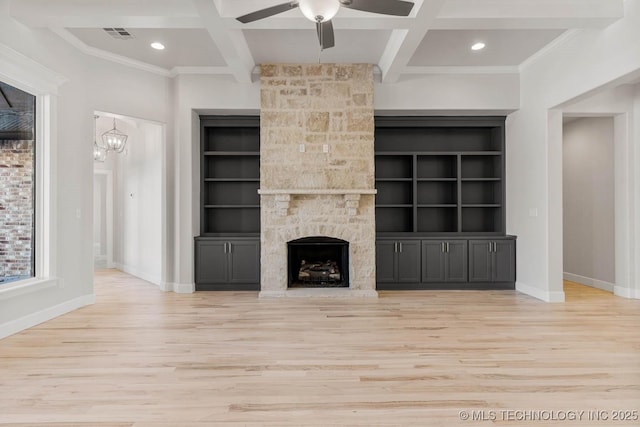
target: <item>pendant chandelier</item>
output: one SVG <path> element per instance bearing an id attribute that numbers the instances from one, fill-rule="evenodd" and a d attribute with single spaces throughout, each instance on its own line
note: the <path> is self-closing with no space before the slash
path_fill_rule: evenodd
<path id="1" fill-rule="evenodd" d="M 97 133 L 97 120 L 100 116 L 94 115 L 94 132 L 93 153 L 94 161 L 101 162 L 105 162 L 107 155 L 107 149 L 103 144 L 98 144 Z"/>
<path id="2" fill-rule="evenodd" d="M 117 130 L 116 125 L 116 120 L 114 117 L 113 122 L 113 127 L 111 130 L 107 131 L 102 134 L 102 139 L 103 145 L 107 151 L 113 151 L 117 153 L 121 153 L 125 150 L 126 143 L 128 136 L 125 134 Z"/>

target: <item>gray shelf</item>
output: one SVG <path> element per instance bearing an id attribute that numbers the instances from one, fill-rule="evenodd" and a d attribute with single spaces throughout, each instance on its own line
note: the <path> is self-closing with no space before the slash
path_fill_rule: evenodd
<path id="1" fill-rule="evenodd" d="M 260 178 L 204 178 L 203 181 L 206 182 L 256 182 L 260 182 Z"/>
<path id="2" fill-rule="evenodd" d="M 260 232 L 260 199 L 258 193 L 260 182 L 260 142 L 259 117 L 229 116 L 201 116 L 201 236 L 212 236 L 222 234 L 241 236 L 245 234 Z"/>
<path id="3" fill-rule="evenodd" d="M 381 233 L 443 233 L 450 235 L 463 233 L 496 234 L 504 233 L 504 117 L 377 117 L 375 141 L 376 171 L 376 230 Z"/>
<path id="4" fill-rule="evenodd" d="M 257 156 L 261 155 L 259 151 L 254 152 L 246 151 L 205 151 L 204 153 L 203 151 L 203 156 Z"/>

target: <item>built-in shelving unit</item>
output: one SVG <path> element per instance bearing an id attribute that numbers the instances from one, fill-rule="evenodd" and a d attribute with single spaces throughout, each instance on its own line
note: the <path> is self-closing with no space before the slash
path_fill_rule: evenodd
<path id="1" fill-rule="evenodd" d="M 505 187 L 504 178 L 505 158 L 504 117 L 376 117 L 375 141 L 376 217 L 377 243 L 377 289 L 512 289 L 515 284 L 515 237 L 505 235 Z"/>
<path id="2" fill-rule="evenodd" d="M 504 118 L 463 118 L 377 117 L 376 122 L 375 150 L 376 154 L 376 187 L 378 191 L 376 206 L 377 232 L 470 233 L 497 234 L 504 233 L 504 184 Z"/>
<path id="3" fill-rule="evenodd" d="M 260 198 L 258 191 L 260 184 L 260 137 L 259 116 L 201 116 L 200 183 L 200 236 L 195 238 L 195 274 L 196 290 L 258 290 L 260 266 Z"/>

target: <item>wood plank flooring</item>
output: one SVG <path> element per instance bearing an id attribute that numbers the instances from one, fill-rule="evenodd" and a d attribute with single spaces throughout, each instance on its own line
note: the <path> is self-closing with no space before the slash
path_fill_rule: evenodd
<path id="1" fill-rule="evenodd" d="M 609 418 L 614 410 L 640 411 L 640 301 L 622 299 L 597 290 L 567 283 L 567 304 L 547 304 L 513 291 L 426 291 L 380 292 L 380 299 L 257 299 L 257 293 L 203 292 L 187 295 L 162 293 L 153 285 L 109 269 L 96 274 L 97 303 L 0 341 L 0 425 L 23 426 L 161 427 L 248 426 L 523 426 L 527 425 L 638 426 L 640 421 L 595 421 L 585 413 L 577 420 L 522 421 L 527 416 L 562 418 L 562 411 L 606 411 Z M 461 410 L 485 420 L 462 420 Z"/>

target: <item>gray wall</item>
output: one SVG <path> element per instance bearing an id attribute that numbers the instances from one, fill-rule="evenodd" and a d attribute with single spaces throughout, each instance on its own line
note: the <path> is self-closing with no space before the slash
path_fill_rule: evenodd
<path id="1" fill-rule="evenodd" d="M 563 133 L 563 208 L 564 270 L 566 279 L 579 281 L 577 276 L 589 279 L 581 283 L 607 288 L 607 284 L 615 283 L 614 220 L 614 127 L 613 118 L 607 117 L 598 118 L 579 118 L 565 123 Z"/>

